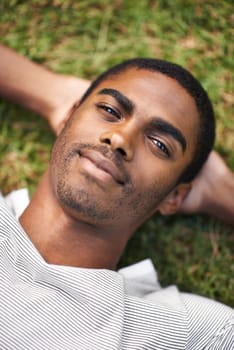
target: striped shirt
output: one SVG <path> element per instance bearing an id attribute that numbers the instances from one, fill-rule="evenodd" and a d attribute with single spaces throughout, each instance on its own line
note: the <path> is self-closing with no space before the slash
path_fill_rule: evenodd
<path id="1" fill-rule="evenodd" d="M 212 350 L 234 349 L 234 319 L 233 310 L 226 306 L 208 299 L 190 294 L 180 293 L 175 286 L 163 289 L 158 285 L 155 274 L 150 270 L 151 262 L 144 262 L 144 266 L 148 266 L 143 274 L 139 266 L 123 269 L 118 272 L 102 269 L 94 269 L 78 268 L 48 264 L 44 260 L 8 208 L 2 203 L 0 207 L 0 350 L 102 350 L 121 349 L 138 350 L 142 349 L 167 350 L 173 349 Z"/>

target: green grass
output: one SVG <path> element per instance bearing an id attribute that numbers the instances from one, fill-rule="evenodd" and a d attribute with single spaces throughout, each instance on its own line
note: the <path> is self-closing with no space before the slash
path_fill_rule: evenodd
<path id="1" fill-rule="evenodd" d="M 158 57 L 176 62 L 188 68 L 197 76 L 209 93 L 215 108 L 217 120 L 217 136 L 216 147 L 234 171 L 234 151 L 233 78 L 233 32 L 232 28 L 233 14 L 233 1 L 172 0 L 150 1 L 113 0 L 50 1 L 36 0 L 27 1 L 5 0 L 0 2 L 0 36 L 2 42 L 40 63 L 58 72 L 77 75 L 92 79 L 112 64 L 134 56 Z M 198 216 L 188 217 L 179 216 L 167 218 L 154 217 L 143 226 L 132 240 L 121 260 L 120 265 L 131 263 L 150 255 L 156 265 L 163 285 L 176 284 L 183 290 L 202 294 L 234 306 L 234 296 L 233 229 L 221 223 L 209 218 Z M 45 123 L 36 116 L 18 107 L 2 102 L 0 106 L 0 181 L 2 190 L 6 193 L 12 189 L 27 186 L 32 192 L 49 160 L 49 153 L 54 137 Z"/>

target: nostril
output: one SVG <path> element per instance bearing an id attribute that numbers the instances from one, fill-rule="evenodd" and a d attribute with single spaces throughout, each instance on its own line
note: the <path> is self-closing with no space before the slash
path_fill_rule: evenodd
<path id="1" fill-rule="evenodd" d="M 125 157 L 126 155 L 126 154 L 125 150 L 121 148 L 117 148 L 117 150 L 121 155 Z"/>
<path id="2" fill-rule="evenodd" d="M 130 155 L 131 158 L 131 152 L 130 147 L 126 138 L 122 133 L 118 132 L 104 132 L 100 137 L 100 139 L 101 143 L 109 146 L 113 152 L 117 153 L 126 159 L 128 159 Z"/>
<path id="3" fill-rule="evenodd" d="M 106 138 L 102 141 L 105 141 L 103 142 L 109 145 L 111 144 L 111 142 L 109 138 Z"/>

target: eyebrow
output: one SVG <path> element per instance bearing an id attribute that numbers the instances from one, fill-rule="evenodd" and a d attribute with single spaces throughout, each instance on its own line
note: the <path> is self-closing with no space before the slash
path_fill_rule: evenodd
<path id="1" fill-rule="evenodd" d="M 109 95 L 116 99 L 126 113 L 131 114 L 132 114 L 135 108 L 135 106 L 133 102 L 124 95 L 117 90 L 109 88 L 104 88 L 97 93 L 100 95 Z"/>
<path id="2" fill-rule="evenodd" d="M 186 140 L 181 131 L 169 123 L 159 117 L 154 117 L 156 118 L 152 118 L 151 123 L 152 127 L 158 131 L 171 136 L 181 145 L 183 152 L 186 150 L 187 145 Z M 133 102 L 120 92 L 117 90 L 109 88 L 104 88 L 97 93 L 100 95 L 109 95 L 116 99 L 118 103 L 119 103 L 126 113 L 131 114 L 132 114 L 135 108 L 135 106 Z"/>
<path id="3" fill-rule="evenodd" d="M 158 131 L 164 133 L 162 134 L 167 134 L 171 136 L 181 145 L 183 152 L 186 150 L 187 145 L 185 137 L 183 135 L 180 130 L 173 126 L 173 125 L 158 117 L 156 118 L 152 118 L 151 123 L 152 127 Z"/>

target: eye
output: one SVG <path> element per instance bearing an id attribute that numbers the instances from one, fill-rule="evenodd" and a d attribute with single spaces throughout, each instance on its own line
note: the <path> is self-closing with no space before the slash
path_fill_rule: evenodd
<path id="1" fill-rule="evenodd" d="M 109 105 L 102 104 L 98 104 L 96 105 L 98 109 L 102 109 L 105 113 L 106 116 L 108 120 L 112 121 L 118 119 L 116 120 L 121 120 L 122 118 L 121 114 L 118 110 L 114 108 L 109 106 Z"/>
<path id="2" fill-rule="evenodd" d="M 170 153 L 167 147 L 163 142 L 158 139 L 153 137 L 149 137 L 150 139 L 153 143 L 157 147 L 168 157 L 170 157 Z"/>

